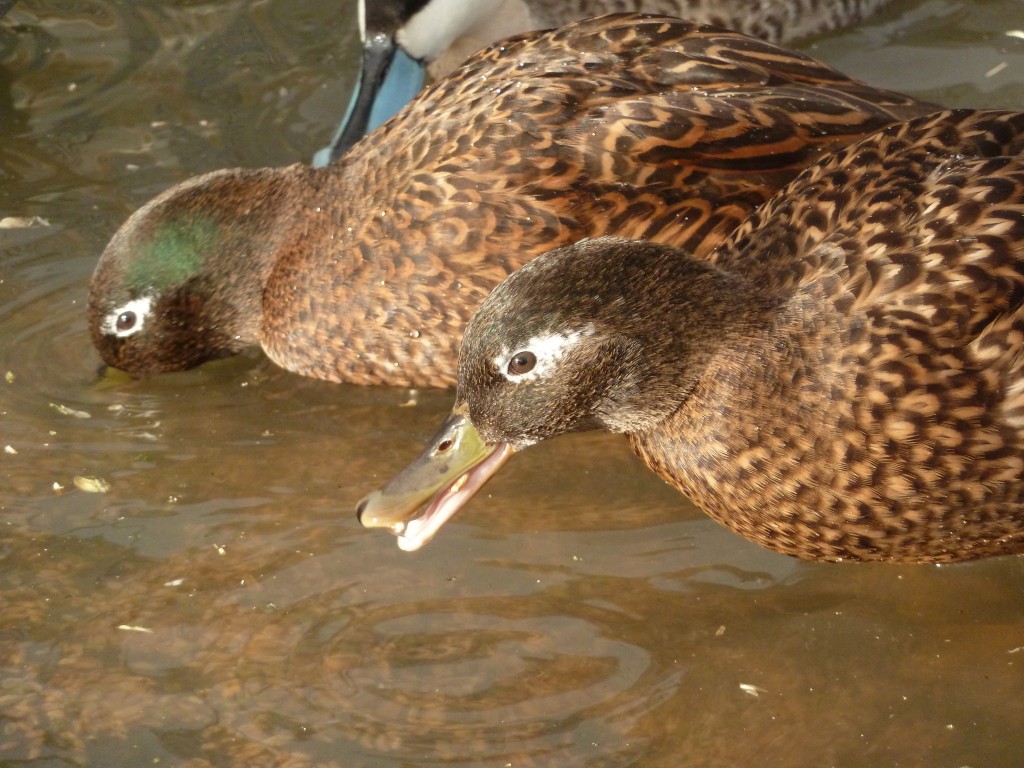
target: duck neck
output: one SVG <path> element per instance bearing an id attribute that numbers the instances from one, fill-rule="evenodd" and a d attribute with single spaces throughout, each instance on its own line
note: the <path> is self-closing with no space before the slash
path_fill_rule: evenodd
<path id="1" fill-rule="evenodd" d="M 197 290 L 203 295 L 211 318 L 215 317 L 234 353 L 261 341 L 264 290 L 282 251 L 290 240 L 301 238 L 304 207 L 297 200 L 300 190 L 308 190 L 313 169 L 297 164 L 284 168 L 231 171 L 236 176 L 229 186 L 230 198 L 197 214 L 208 218 L 215 244 Z"/>
<path id="2" fill-rule="evenodd" d="M 665 249 L 655 279 L 636 282 L 632 301 L 624 305 L 616 324 L 627 340 L 624 345 L 630 357 L 620 368 L 623 372 L 610 392 L 609 407 L 599 417 L 604 427 L 619 432 L 637 433 L 656 428 L 683 405 L 714 362 L 748 347 L 761 334 L 768 323 L 774 302 L 742 276 L 722 270 L 709 262 L 672 249 Z"/>

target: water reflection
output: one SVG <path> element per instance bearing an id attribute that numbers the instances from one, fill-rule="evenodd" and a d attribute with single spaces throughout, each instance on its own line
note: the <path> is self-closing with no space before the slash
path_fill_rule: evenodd
<path id="1" fill-rule="evenodd" d="M 106 239 L 137 203 L 184 177 L 216 167 L 289 163 L 324 144 L 344 103 L 353 7 L 329 2 L 19 2 L 0 22 L 0 221 L 0 413 L 0 762 L 32 765 L 349 766 L 1015 765 L 1024 724 L 1023 564 L 1014 558 L 947 568 L 807 565 L 760 550 L 718 527 L 649 475 L 616 437 L 582 434 L 519 455 L 482 497 L 421 553 L 402 554 L 389 536 L 362 531 L 350 512 L 357 498 L 407 461 L 450 405 L 450 394 L 338 387 L 288 376 L 254 355 L 144 382 L 97 378 L 83 313 L 87 278 Z M 1024 43 L 1004 33 L 1023 26 L 1019 0 L 967 2 L 906 2 L 876 24 L 819 42 L 813 52 L 863 77 L 940 101 L 1019 107 L 1024 101 Z M 105 495 L 76 488 L 75 476 L 109 481 Z"/>
<path id="2" fill-rule="evenodd" d="M 1019 641 L 1019 569 L 1016 585 L 995 565 L 946 570 L 866 567 L 852 585 L 839 567 L 825 568 L 813 578 L 765 580 L 753 594 L 728 586 L 694 584 L 685 591 L 661 591 L 642 578 L 576 573 L 564 563 L 560 574 L 527 578 L 509 594 L 492 566 L 458 565 L 439 572 L 387 566 L 388 588 L 376 593 L 373 574 L 353 569 L 352 549 L 325 558 L 321 529 L 313 525 L 292 550 L 239 542 L 152 560 L 98 539 L 56 536 L 8 537 L 5 550 L 4 675 L 5 746 L 49 742 L 52 753 L 94 764 L 141 764 L 154 758 L 208 760 L 199 764 L 351 765 L 338 755 L 359 756 L 370 764 L 520 765 L 669 764 L 680 753 L 716 757 L 704 764 L 750 764 L 768 749 L 772 765 L 843 763 L 871 754 L 887 763 L 913 762 L 923 743 L 938 761 L 961 764 L 968 754 L 989 754 L 988 764 L 1008 764 L 1017 746 L 989 741 L 1024 726 L 1024 714 L 1010 706 L 993 720 L 992 701 L 1010 701 L 1019 691 L 1013 651 Z M 953 623 L 944 607 L 951 602 L 963 606 Z M 11 573 L 32 574 L 32 582 L 12 583 Z M 790 744 L 808 759 L 791 762 Z"/>

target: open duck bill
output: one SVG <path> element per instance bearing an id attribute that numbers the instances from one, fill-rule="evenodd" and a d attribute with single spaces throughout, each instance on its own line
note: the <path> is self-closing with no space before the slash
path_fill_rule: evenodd
<path id="1" fill-rule="evenodd" d="M 487 445 L 483 442 L 466 413 L 457 406 L 446 420 L 420 456 L 383 487 L 364 498 L 357 506 L 357 515 L 362 525 L 369 528 L 387 528 L 398 537 L 399 547 L 405 551 L 414 551 L 426 544 L 437 532 L 497 471 L 515 450 L 510 444 Z"/>

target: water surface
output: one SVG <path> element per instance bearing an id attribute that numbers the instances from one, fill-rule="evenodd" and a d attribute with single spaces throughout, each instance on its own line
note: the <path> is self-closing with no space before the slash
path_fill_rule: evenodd
<path id="1" fill-rule="evenodd" d="M 354 4 L 320 0 L 140 1 L 20 0 L 0 25 L 0 316 L 0 764 L 24 766 L 591 766 L 1016 766 L 1024 743 L 1024 565 L 1015 557 L 953 567 L 805 564 L 763 550 L 720 528 L 646 471 L 618 438 L 592 434 L 560 439 L 519 457 L 421 553 L 401 554 L 390 535 L 361 530 L 351 513 L 356 500 L 410 458 L 450 405 L 450 393 L 333 386 L 283 373 L 256 354 L 149 381 L 99 380 L 83 313 L 88 278 L 103 244 L 135 206 L 179 180 L 217 167 L 284 164 L 308 157 L 328 139 L 351 84 L 355 47 Z M 950 105 L 1024 108 L 1024 40 L 1006 33 L 1024 29 L 1022 0 L 908 1 L 861 29 L 811 42 L 806 49 L 854 75 Z"/>

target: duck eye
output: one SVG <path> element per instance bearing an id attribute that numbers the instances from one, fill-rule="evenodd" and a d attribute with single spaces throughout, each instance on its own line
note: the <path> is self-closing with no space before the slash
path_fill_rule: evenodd
<path id="1" fill-rule="evenodd" d="M 142 330 L 152 309 L 153 299 L 149 295 L 128 301 L 122 305 L 114 308 L 104 319 L 101 327 L 104 332 L 120 338 L 124 338 L 134 335 Z"/>
<path id="2" fill-rule="evenodd" d="M 536 365 L 537 359 L 534 353 L 527 350 L 516 353 L 510 360 L 508 366 L 508 374 L 520 375 L 530 372 Z"/>
<path id="3" fill-rule="evenodd" d="M 136 314 L 132 311 L 126 311 L 119 314 L 116 320 L 116 329 L 122 332 L 130 330 L 135 326 L 137 319 Z"/>

